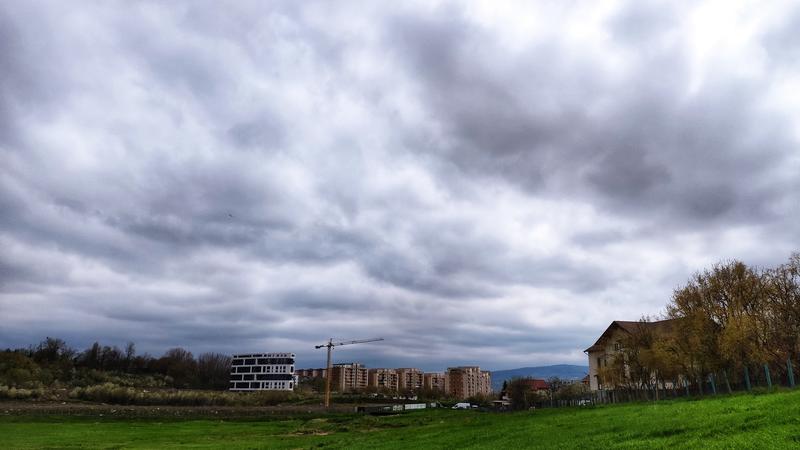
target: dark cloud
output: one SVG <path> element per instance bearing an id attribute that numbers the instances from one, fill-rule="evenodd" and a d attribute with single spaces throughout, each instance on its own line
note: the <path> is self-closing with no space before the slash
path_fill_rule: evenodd
<path id="1" fill-rule="evenodd" d="M 0 5 L 0 315 L 0 346 L 25 346 L 53 334 L 78 346 L 135 341 L 140 350 L 155 353 L 180 345 L 195 351 L 296 351 L 300 365 L 320 365 L 325 357 L 312 347 L 328 338 L 385 337 L 385 342 L 337 350 L 336 360 L 358 360 L 373 366 L 418 366 L 431 370 L 472 362 L 495 369 L 585 360 L 581 352 L 611 320 L 658 314 L 674 288 L 692 272 L 719 259 L 736 258 L 764 265 L 780 262 L 797 242 L 797 163 L 794 106 L 781 100 L 798 71 L 791 39 L 794 13 L 770 13 L 750 41 L 733 49 L 703 48 L 703 36 L 686 20 L 693 5 L 625 3 L 599 17 L 547 4 L 494 21 L 476 15 L 477 9 L 445 4 L 431 7 L 279 2 L 166 4 L 151 2 L 97 6 L 30 1 Z"/>
<path id="2" fill-rule="evenodd" d="M 766 189 L 739 182 L 743 179 L 768 179 L 790 159 L 791 125 L 759 106 L 770 85 L 768 80 L 742 80 L 718 71 L 695 92 L 691 91 L 689 51 L 686 40 L 675 39 L 661 47 L 629 55 L 629 72 L 614 80 L 600 54 L 575 55 L 558 40 L 532 43 L 524 52 L 505 52 L 498 39 L 468 21 L 464 15 L 449 11 L 436 16 L 405 16 L 387 21 L 386 44 L 400 43 L 395 52 L 409 76 L 423 91 L 422 101 L 445 131 L 441 153 L 469 172 L 500 177 L 536 194 L 585 196 L 608 207 L 638 215 L 644 211 L 681 228 L 713 218 L 729 221 L 746 221 L 755 216 L 753 209 L 789 193 L 785 178 Z M 659 33 L 655 20 L 665 32 L 670 31 L 669 18 L 633 5 L 620 24 L 613 20 L 612 27 L 630 32 L 631 24 Z M 602 106 L 602 116 L 592 112 Z"/>

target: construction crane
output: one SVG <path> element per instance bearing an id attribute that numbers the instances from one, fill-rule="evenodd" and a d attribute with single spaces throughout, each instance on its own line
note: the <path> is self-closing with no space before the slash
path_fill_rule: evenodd
<path id="1" fill-rule="evenodd" d="M 331 355 L 333 347 L 379 341 L 383 341 L 383 338 L 376 338 L 361 340 L 357 340 L 338 342 L 334 343 L 331 337 L 326 344 L 316 345 L 314 349 L 327 348 L 327 365 L 326 372 L 324 405 L 327 409 L 330 405 L 330 389 L 332 373 L 332 362 Z"/>

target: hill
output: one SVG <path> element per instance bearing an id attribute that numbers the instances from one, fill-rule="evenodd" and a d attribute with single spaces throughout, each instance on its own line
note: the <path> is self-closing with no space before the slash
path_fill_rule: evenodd
<path id="1" fill-rule="evenodd" d="M 528 367 L 495 371 L 492 372 L 492 386 L 495 391 L 499 391 L 502 387 L 503 381 L 518 377 L 531 377 L 545 379 L 556 377 L 563 379 L 582 379 L 588 372 L 588 366 L 560 364 L 562 365 L 556 365 L 533 367 Z"/>

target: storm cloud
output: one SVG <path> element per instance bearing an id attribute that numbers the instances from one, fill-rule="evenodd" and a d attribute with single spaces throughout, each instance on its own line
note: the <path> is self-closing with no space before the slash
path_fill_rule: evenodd
<path id="1" fill-rule="evenodd" d="M 791 3 L 631 2 L 413 3 L 399 5 L 332 2 L 28 2 L 0 4 L 0 347 L 26 346 L 48 336 L 63 337 L 73 346 L 131 341 L 154 354 L 179 345 L 194 351 L 293 351 L 302 366 L 320 366 L 324 359 L 312 346 L 330 338 L 385 337 L 382 343 L 341 349 L 336 359 L 431 370 L 468 362 L 494 369 L 554 363 L 583 363 L 586 349 L 610 321 L 659 315 L 674 289 L 694 271 L 731 257 L 756 265 L 778 264 L 798 249 L 800 162 L 797 151 L 800 91 L 799 8 Z"/>

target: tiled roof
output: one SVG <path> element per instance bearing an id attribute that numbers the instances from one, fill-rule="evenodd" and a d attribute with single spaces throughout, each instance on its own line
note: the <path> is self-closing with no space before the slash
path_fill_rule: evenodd
<path id="1" fill-rule="evenodd" d="M 613 321 L 592 346 L 583 351 L 589 353 L 590 352 L 603 349 L 603 343 L 611 334 L 616 329 L 621 329 L 629 333 L 633 333 L 643 326 L 652 330 L 656 333 L 664 333 L 670 331 L 673 326 L 676 319 L 668 319 L 654 322 L 632 321 Z"/>

